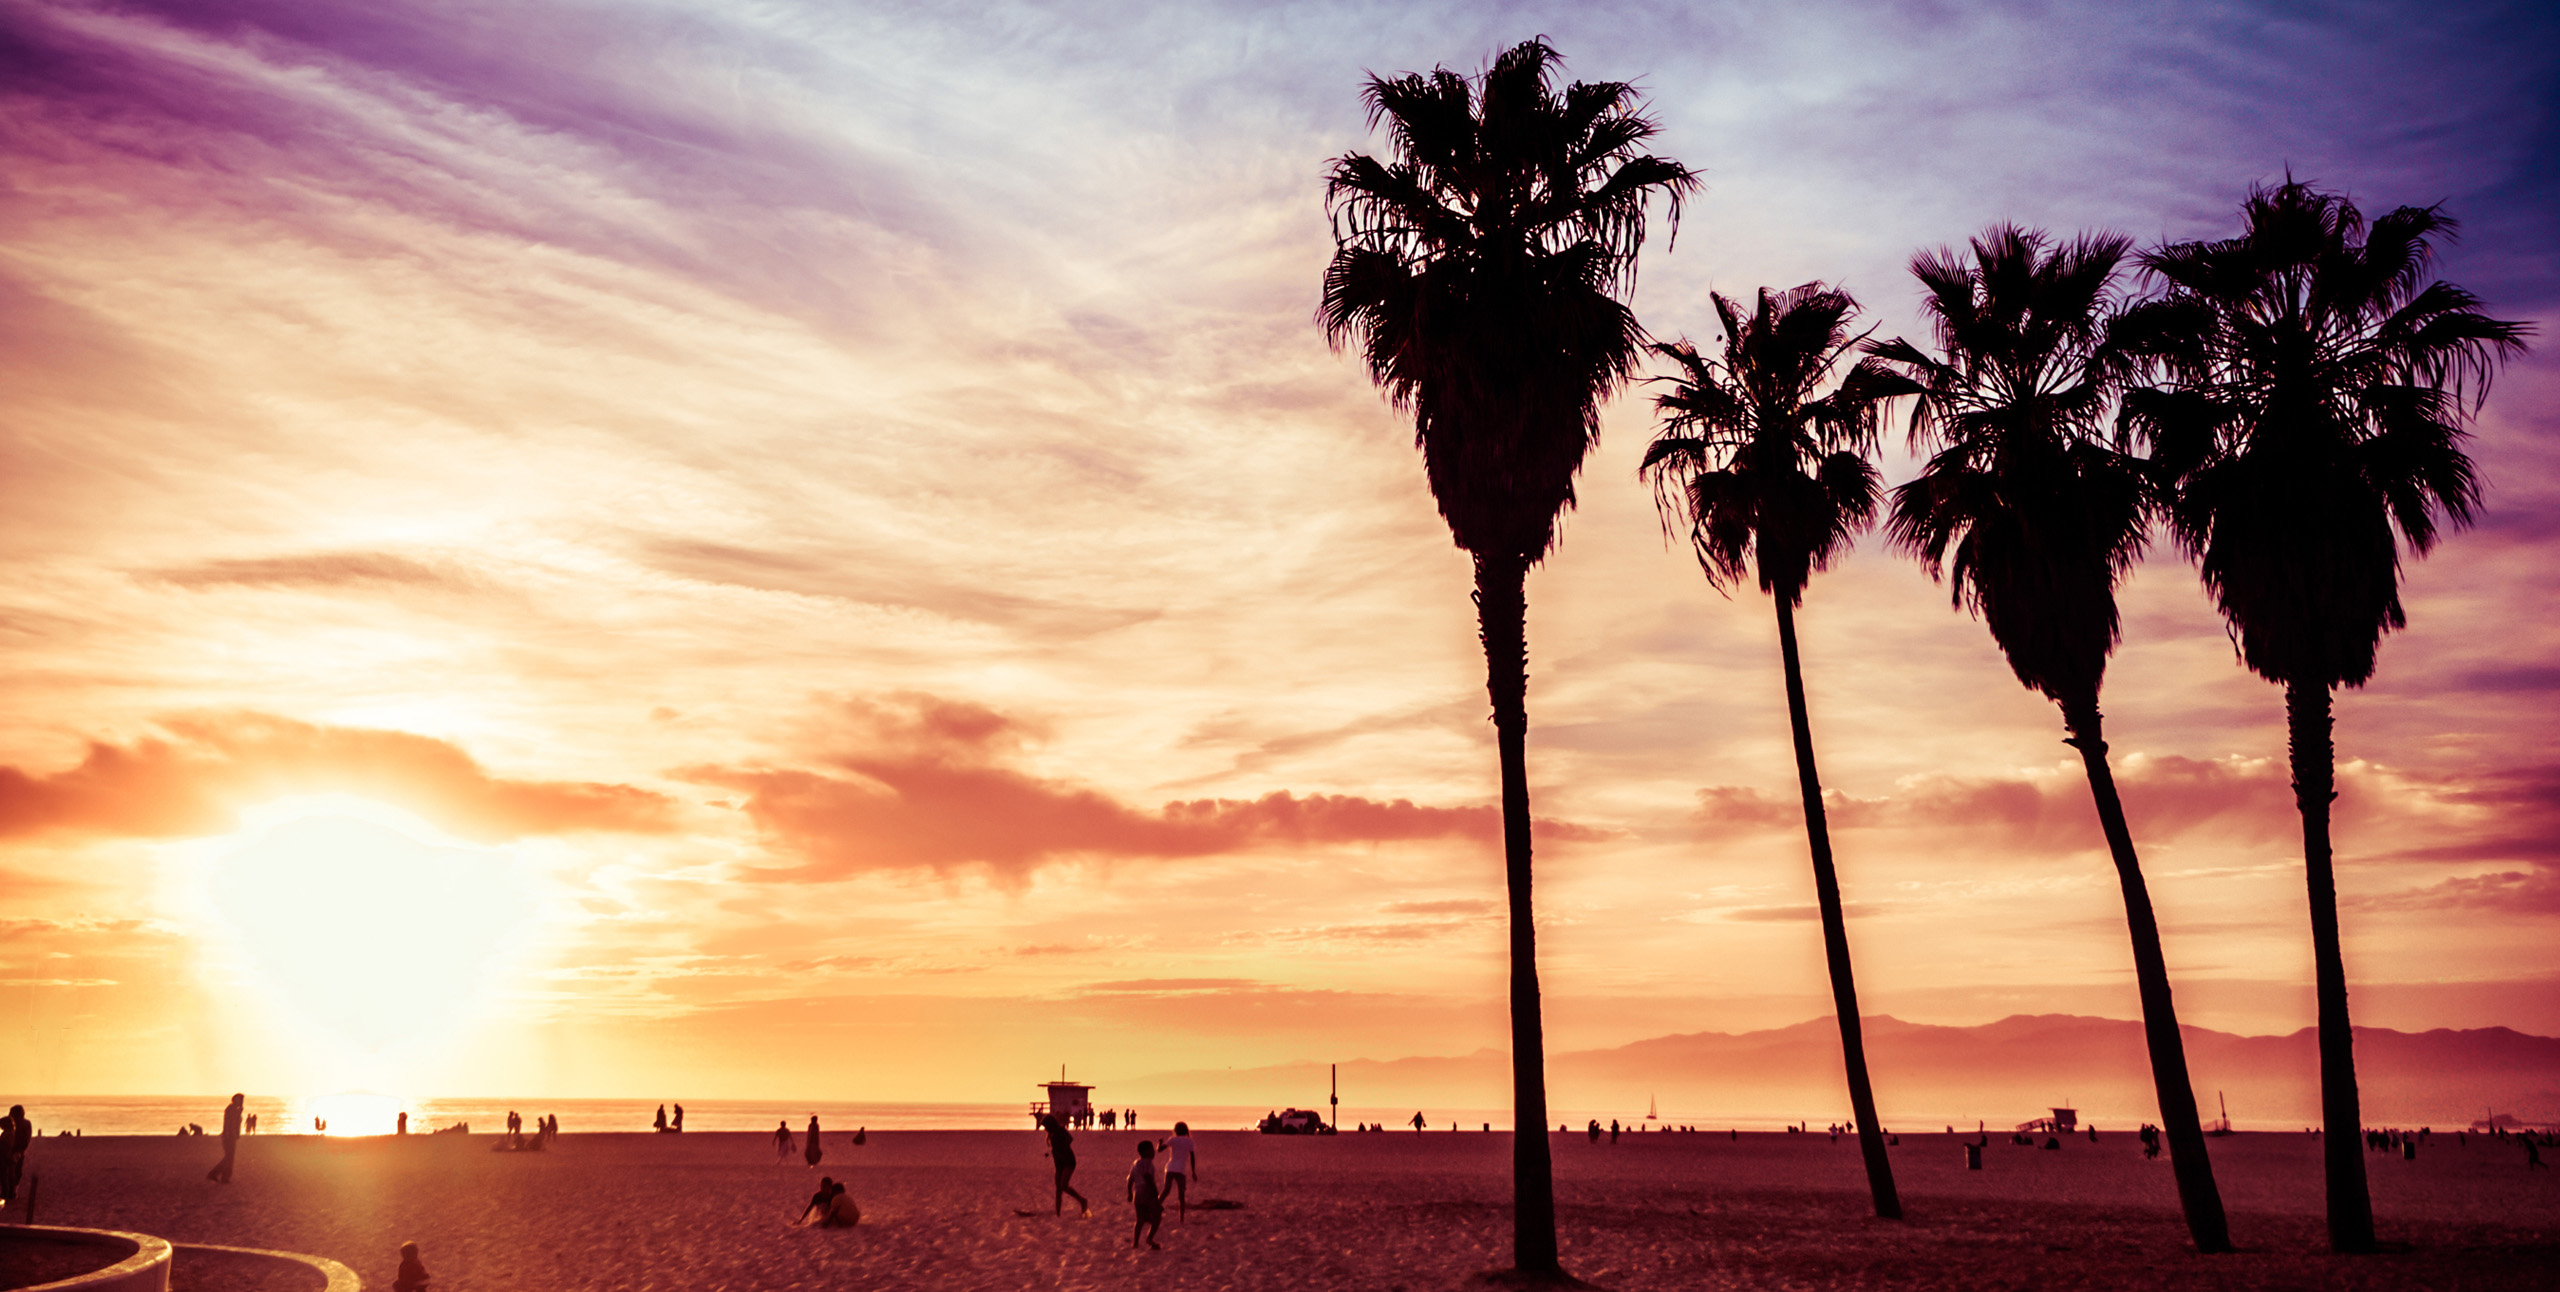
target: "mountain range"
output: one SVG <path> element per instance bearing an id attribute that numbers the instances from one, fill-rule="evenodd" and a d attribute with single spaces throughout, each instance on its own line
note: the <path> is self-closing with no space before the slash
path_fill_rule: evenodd
<path id="1" fill-rule="evenodd" d="M 2018 1015 L 1972 1027 L 1913 1024 L 1884 1015 L 1865 1018 L 1864 1033 L 1881 1119 L 1889 1129 L 1985 1124 L 1998 1128 L 2043 1116 L 2052 1106 L 2075 1106 L 2084 1120 L 2121 1127 L 2159 1119 L 2139 1022 L 2070 1015 Z M 1636 1118 L 1657 1099 L 1666 1121 L 1746 1127 L 1848 1118 L 1837 1025 L 1824 1018 L 1763 1032 L 1673 1034 L 1613 1048 L 1551 1053 L 1547 1070 L 1551 1108 Z M 2535 1125 L 2560 1123 L 2560 1040 L 2496 1028 L 2415 1032 L 2359 1027 L 2355 1033 L 2359 1084 L 2367 1124 L 2456 1128 L 2502 1113 Z M 2295 1129 L 2319 1123 L 2315 1030 L 2251 1037 L 2188 1026 L 2182 1030 L 2191 1077 L 2205 1121 L 2217 1117 L 2218 1096 L 2238 1129 Z M 1500 1109 L 1510 1104 L 1508 1055 L 1486 1048 L 1470 1055 L 1346 1061 L 1338 1065 L 1346 1108 Z M 1113 1102 L 1322 1105 L 1327 1091 L 1327 1063 L 1298 1062 L 1257 1068 L 1166 1073 L 1114 1083 Z"/>

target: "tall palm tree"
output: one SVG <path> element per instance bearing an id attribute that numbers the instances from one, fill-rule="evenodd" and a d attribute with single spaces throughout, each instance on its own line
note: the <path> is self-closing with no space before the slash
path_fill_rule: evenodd
<path id="1" fill-rule="evenodd" d="M 2153 507 L 2142 466 L 2112 446 L 2108 418 L 2127 365 L 2108 337 L 2112 282 L 2131 245 L 2123 236 L 2097 234 L 2058 244 L 2042 233 L 2001 225 L 1973 240 L 1970 258 L 1946 250 L 1916 255 L 1910 268 L 1924 286 L 1936 355 L 1899 338 L 1870 350 L 1912 380 L 1919 394 L 1911 421 L 1913 442 L 1935 450 L 1919 477 L 1895 490 L 1888 532 L 1895 545 L 1919 557 L 1934 578 L 1951 572 L 1955 598 L 1984 619 L 2021 683 L 2059 704 L 2070 745 L 2080 754 L 2123 893 L 2156 1092 L 2187 1224 L 2199 1252 L 2230 1251 L 2225 1214 L 2209 1162 L 2151 902 L 2107 756 L 2098 702 L 2107 660 L 2121 633 L 2114 591 L 2145 549 Z"/>
<path id="2" fill-rule="evenodd" d="M 2127 422 L 2154 442 L 2154 458 L 2177 483 L 2170 529 L 2194 559 L 2249 668 L 2285 688 L 2292 783 L 2303 826 L 2314 950 L 2330 1241 L 2341 1252 L 2374 1248 L 2331 853 L 2330 805 L 2335 796 L 2331 692 L 2372 678 L 2380 636 L 2407 623 L 2398 592 L 2402 548 L 2421 556 L 2438 540 L 2440 523 L 2469 524 L 2479 493 L 2462 441 L 2499 362 L 2521 352 L 2529 326 L 2488 318 L 2470 292 L 2428 277 L 2436 239 L 2452 236 L 2457 225 L 2437 207 L 2402 207 L 2368 223 L 2346 198 L 2291 181 L 2253 189 L 2242 206 L 2243 232 L 2229 240 L 2168 245 L 2141 257 L 2166 293 L 2129 320 L 2172 381 L 2166 390 L 2128 392 Z"/>
<path id="3" fill-rule="evenodd" d="M 1763 288 L 1750 315 L 1728 297 L 1710 294 L 1725 331 L 1722 357 L 1708 357 L 1684 341 L 1653 347 L 1681 369 L 1656 402 L 1665 422 L 1641 463 L 1667 523 L 1686 522 L 1701 568 L 1719 589 L 1740 583 L 1756 563 L 1759 587 L 1774 598 L 1797 771 L 1851 1101 L 1876 1213 L 1899 1219 L 1901 1210 L 1869 1083 L 1847 937 L 1805 701 L 1794 618 L 1812 574 L 1846 552 L 1876 513 L 1881 484 L 1869 458 L 1881 405 L 1908 385 L 1871 361 L 1855 364 L 1831 394 L 1816 396 L 1842 356 L 1862 339 L 1849 333 L 1848 321 L 1858 308 L 1850 296 L 1816 281 L 1779 294 Z"/>
<path id="4" fill-rule="evenodd" d="M 1447 70 L 1370 79 L 1365 91 L 1372 127 L 1385 125 L 1394 152 L 1384 161 L 1353 152 L 1333 161 L 1327 184 L 1337 248 L 1326 274 L 1318 318 L 1336 349 L 1356 338 L 1371 375 L 1399 408 L 1411 411 L 1430 488 L 1458 546 L 1470 554 L 1500 765 L 1509 915 L 1515 1126 L 1515 1262 L 1524 1274 L 1559 1275 L 1531 897 L 1531 828 L 1525 770 L 1525 575 L 1554 546 L 1557 516 L 1574 501 L 1574 479 L 1598 432 L 1598 405 L 1632 373 L 1644 335 L 1620 296 L 1632 290 L 1650 198 L 1667 197 L 1672 224 L 1697 180 L 1679 163 L 1639 151 L 1657 130 L 1627 83 L 1552 83 L 1561 56 L 1541 39 L 1510 48 L 1474 79 Z"/>

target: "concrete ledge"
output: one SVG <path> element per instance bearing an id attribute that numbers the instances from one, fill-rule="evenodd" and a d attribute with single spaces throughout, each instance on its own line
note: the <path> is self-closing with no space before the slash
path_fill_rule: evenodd
<path id="1" fill-rule="evenodd" d="M 200 1252 L 222 1253 L 227 1256 L 252 1258 L 270 1263 L 299 1266 L 310 1270 L 324 1282 L 320 1292 L 362 1292 L 363 1282 L 351 1268 L 328 1258 L 286 1251 L 211 1244 L 183 1243 L 175 1245 L 182 1258 L 185 1253 Z"/>
<path id="2" fill-rule="evenodd" d="M 20 1292 L 168 1292 L 172 1246 L 167 1241 L 148 1235 L 119 1231 L 52 1226 L 0 1225 L 0 1243 L 42 1243 L 99 1249 L 101 1268 L 70 1277 L 27 1287 Z"/>

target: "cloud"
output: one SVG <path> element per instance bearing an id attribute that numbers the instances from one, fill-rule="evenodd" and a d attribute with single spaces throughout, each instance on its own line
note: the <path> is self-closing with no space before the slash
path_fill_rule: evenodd
<path id="1" fill-rule="evenodd" d="M 1834 830 L 1941 830 L 1986 835 L 2025 853 L 2104 847 L 2083 768 L 2075 761 L 2003 776 L 1973 777 L 1926 775 L 1905 778 L 1890 795 L 1861 798 L 1827 792 L 1826 819 Z M 2254 842 L 2293 837 L 2300 828 L 2287 765 L 2280 759 L 2233 757 L 2211 759 L 2135 753 L 2115 759 L 2115 779 L 2137 842 L 2200 835 Z M 2406 823 L 2422 815 L 2444 816 L 2478 800 L 2474 794 L 2359 760 L 2337 766 L 2341 795 L 2332 818 L 2341 830 Z M 1712 786 L 1697 791 L 1691 826 L 1707 839 L 1803 827 L 1794 795 L 1779 796 L 1742 786 Z"/>
<path id="2" fill-rule="evenodd" d="M 460 836 L 485 841 L 568 831 L 657 831 L 668 827 L 673 803 L 661 794 L 627 785 L 506 779 L 492 775 L 460 748 L 444 741 L 397 731 L 321 726 L 268 715 L 244 713 L 162 718 L 158 734 L 123 744 L 92 741 L 79 764 L 50 774 L 0 766 L 0 838 L 60 831 L 161 839 L 210 835 L 234 829 L 240 808 L 285 795 L 334 792 L 359 794 L 416 810 Z"/>
<path id="3" fill-rule="evenodd" d="M 1188 858 L 1263 848 L 1320 847 L 1462 838 L 1489 842 L 1500 838 L 1500 813 L 1496 806 L 1438 807 L 1348 795 L 1269 793 L 1253 799 L 1208 798 L 1167 802 L 1155 811 L 1134 807 L 1089 787 L 1020 770 L 1009 761 L 1044 734 L 1037 726 L 978 705 L 915 692 L 847 702 L 840 714 L 857 751 L 835 755 L 826 770 L 696 767 L 677 775 L 742 792 L 743 809 L 773 843 L 804 860 L 800 866 L 764 872 L 772 878 L 833 879 L 874 869 L 982 867 L 1016 878 L 1049 861 L 1071 857 Z M 1541 821 L 1537 827 L 1546 840 L 1581 841 L 1608 837 L 1608 832 L 1572 823 Z"/>
<path id="4" fill-rule="evenodd" d="M 192 589 L 229 585 L 253 587 L 320 590 L 367 585 L 458 586 L 468 581 L 420 561 L 392 553 L 373 551 L 344 551 L 263 558 L 226 559 L 146 571 L 144 578 Z"/>

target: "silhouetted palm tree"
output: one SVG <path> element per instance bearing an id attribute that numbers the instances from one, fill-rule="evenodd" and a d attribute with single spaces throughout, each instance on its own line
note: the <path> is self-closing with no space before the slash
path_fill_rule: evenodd
<path id="1" fill-rule="evenodd" d="M 1524 1273 L 1559 1273 L 1544 1083 L 1543 1042 L 1531 902 L 1531 832 L 1525 772 L 1525 574 L 1553 547 L 1557 515 L 1574 501 L 1574 479 L 1598 432 L 1598 404 L 1631 374 L 1644 335 L 1619 295 L 1632 288 L 1650 198 L 1667 196 L 1672 222 L 1696 180 L 1682 165 L 1638 151 L 1656 131 L 1627 83 L 1573 83 L 1558 94 L 1550 80 L 1561 57 L 1541 39 L 1505 51 L 1477 79 L 1446 70 L 1370 80 L 1365 92 L 1373 127 L 1386 126 L 1394 152 L 1385 162 L 1354 152 L 1333 161 L 1327 187 L 1338 249 L 1327 270 L 1319 318 L 1336 348 L 1356 337 L 1371 375 L 1399 408 L 1411 410 L 1430 488 L 1458 546 L 1470 553 L 1499 754 L 1509 911 L 1515 1123 L 1515 1261 Z"/>
<path id="2" fill-rule="evenodd" d="M 2348 200 L 2290 180 L 2247 196 L 2239 237 L 2166 246 L 2141 258 L 2168 290 L 2127 322 L 2173 379 L 2170 389 L 2127 393 L 2127 423 L 2153 440 L 2155 461 L 2177 482 L 2171 530 L 2200 569 L 2248 667 L 2285 688 L 2293 785 L 2303 822 L 2314 948 L 2330 1240 L 2337 1251 L 2370 1251 L 2374 1247 L 2329 836 L 2334 784 L 2331 689 L 2371 679 L 2380 637 L 2407 622 L 2397 591 L 2402 547 L 2422 555 L 2434 545 L 2442 521 L 2467 525 L 2479 494 L 2461 441 L 2499 362 L 2522 351 L 2528 326 L 2487 318 L 2470 292 L 2427 277 L 2435 239 L 2456 229 L 2439 208 L 2402 207 L 2368 224 Z"/>
<path id="3" fill-rule="evenodd" d="M 2112 281 L 2131 244 L 2119 235 L 2096 235 L 2057 245 L 2043 234 L 2003 225 L 1974 240 L 1970 259 L 1947 250 L 1914 257 L 1938 354 L 1899 339 L 1870 349 L 1912 379 L 1919 393 L 1911 424 L 1914 445 L 1935 448 L 1921 475 L 1895 491 L 1888 531 L 1895 544 L 1919 557 L 1934 577 L 1951 573 L 1955 598 L 1984 619 L 2020 681 L 2059 704 L 2071 745 L 2079 750 L 2122 888 L 2156 1092 L 2186 1219 L 2199 1252 L 2230 1250 L 2225 1214 L 2207 1155 L 2154 913 L 2107 757 L 2098 701 L 2108 657 L 2121 634 L 2113 590 L 2143 552 L 2154 507 L 2141 465 L 2112 446 L 2108 420 L 2127 365 L 2108 341 Z"/>
<path id="4" fill-rule="evenodd" d="M 1901 1211 L 1868 1077 L 1850 957 L 1803 690 L 1794 617 L 1812 573 L 1827 567 L 1874 517 L 1881 485 L 1869 458 L 1881 403 L 1909 386 L 1872 361 L 1855 364 L 1831 395 L 1815 395 L 1856 341 L 1846 327 L 1857 306 L 1848 295 L 1817 282 L 1775 294 L 1763 288 L 1752 315 L 1722 295 L 1710 295 L 1725 330 L 1722 358 L 1707 357 L 1685 341 L 1653 347 L 1681 368 L 1670 392 L 1656 397 L 1665 424 L 1642 461 L 1668 523 L 1675 515 L 1687 524 L 1698 560 L 1719 589 L 1740 582 L 1757 566 L 1759 585 L 1775 602 L 1786 693 L 1821 920 L 1854 1117 L 1878 1216 L 1899 1219 Z"/>

